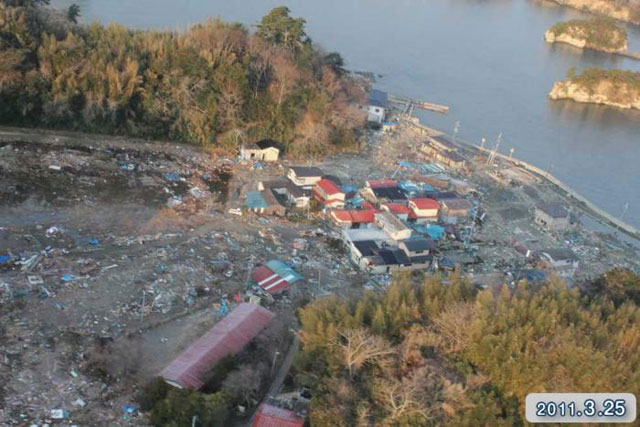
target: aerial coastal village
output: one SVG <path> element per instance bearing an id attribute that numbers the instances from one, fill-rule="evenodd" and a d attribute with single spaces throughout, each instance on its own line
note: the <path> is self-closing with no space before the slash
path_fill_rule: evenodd
<path id="1" fill-rule="evenodd" d="M 622 217 L 592 202 L 553 174 L 523 160 L 501 137 L 471 141 L 460 135 L 458 122 L 450 131 L 421 122 L 422 114 L 446 116 L 452 108 L 390 90 L 370 72 L 348 71 L 341 55 L 318 47 L 306 33 L 306 22 L 284 6 L 269 11 L 252 30 L 217 19 L 181 31 L 131 30 L 119 25 L 80 24 L 83 11 L 76 5 L 60 11 L 43 2 L 0 1 L 0 178 L 0 424 L 10 426 L 143 426 L 520 425 L 530 422 L 529 393 L 640 393 L 640 282 L 639 231 Z M 559 26 L 545 37 L 548 43 L 561 43 Z M 574 24 L 595 31 L 606 24 Z"/>

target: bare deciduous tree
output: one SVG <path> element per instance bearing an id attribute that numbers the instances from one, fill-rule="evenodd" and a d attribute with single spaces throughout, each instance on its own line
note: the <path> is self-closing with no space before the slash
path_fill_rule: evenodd
<path id="1" fill-rule="evenodd" d="M 386 412 L 385 424 L 406 424 L 413 419 L 417 420 L 426 421 L 433 419 L 437 416 L 441 408 L 438 402 L 440 395 L 441 386 L 438 380 L 439 376 L 428 368 L 424 367 L 412 372 L 410 376 L 404 377 L 400 380 L 392 377 L 379 380 L 374 387 L 374 397 L 379 406 Z"/>
<path id="2" fill-rule="evenodd" d="M 395 353 L 394 349 L 390 348 L 386 341 L 380 337 L 371 334 L 363 329 L 353 329 L 345 332 L 341 334 L 341 338 L 337 344 L 340 348 L 344 357 L 344 362 L 348 369 L 351 378 L 356 370 L 361 369 L 364 365 L 375 363 Z"/>

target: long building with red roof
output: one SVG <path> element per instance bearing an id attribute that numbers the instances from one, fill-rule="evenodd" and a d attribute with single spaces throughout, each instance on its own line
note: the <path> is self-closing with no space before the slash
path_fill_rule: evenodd
<path id="1" fill-rule="evenodd" d="M 205 334 L 185 350 L 158 374 L 168 383 L 179 388 L 199 389 L 204 386 L 207 373 L 213 365 L 228 355 L 234 355 L 239 352 L 270 323 L 275 316 L 272 312 L 260 306 L 248 303 L 241 303 L 232 311 Z"/>

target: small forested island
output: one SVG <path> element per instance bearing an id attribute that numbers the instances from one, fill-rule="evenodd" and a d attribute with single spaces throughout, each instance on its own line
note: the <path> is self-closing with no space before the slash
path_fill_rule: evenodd
<path id="1" fill-rule="evenodd" d="M 595 68 L 586 69 L 582 74 L 576 75 L 573 67 L 569 72 L 566 80 L 556 82 L 549 94 L 549 98 L 553 100 L 569 99 L 577 102 L 601 104 L 627 109 L 633 108 L 640 109 L 640 72 L 636 72 L 621 70 L 607 70 Z"/>
<path id="2" fill-rule="evenodd" d="M 640 25 L 640 4 L 635 0 L 551 0 L 557 4 L 588 12 L 622 21 Z"/>
<path id="3" fill-rule="evenodd" d="M 613 53 L 623 53 L 627 52 L 628 47 L 626 31 L 618 26 L 610 19 L 597 18 L 588 20 L 573 20 L 557 23 L 545 32 L 545 41 L 549 43 L 565 43 L 580 48 L 586 48 Z"/>

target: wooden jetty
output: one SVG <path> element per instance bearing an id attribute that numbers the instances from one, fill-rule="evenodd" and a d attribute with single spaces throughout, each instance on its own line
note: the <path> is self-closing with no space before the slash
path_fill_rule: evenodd
<path id="1" fill-rule="evenodd" d="M 406 112 L 410 116 L 414 109 L 419 109 L 433 111 L 444 114 L 448 114 L 449 110 L 448 106 L 432 103 L 410 98 L 393 95 L 389 94 L 389 101 L 393 103 L 406 105 L 405 114 Z"/>

